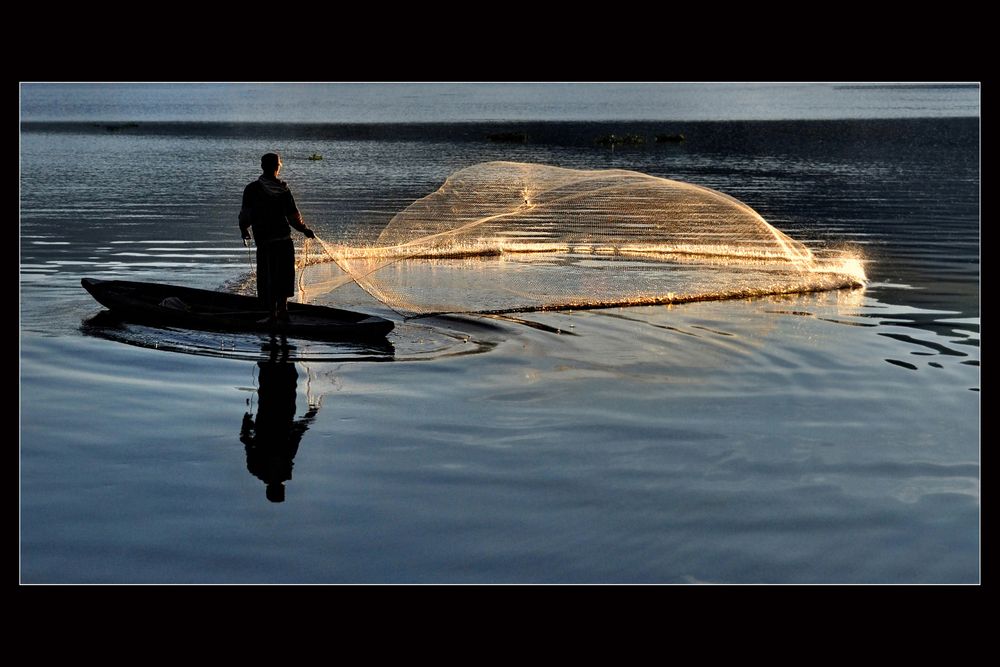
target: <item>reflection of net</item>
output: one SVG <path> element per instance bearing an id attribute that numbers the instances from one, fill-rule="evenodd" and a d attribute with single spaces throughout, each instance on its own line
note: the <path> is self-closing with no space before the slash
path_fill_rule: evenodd
<path id="1" fill-rule="evenodd" d="M 780 232 L 744 203 L 707 188 L 623 170 L 576 170 L 522 163 L 490 162 L 463 169 L 450 176 L 440 189 L 396 214 L 371 247 L 323 246 L 347 275 L 328 280 L 328 289 L 351 280 L 394 309 L 414 313 L 445 312 L 488 312 L 661 303 L 828 289 L 860 283 L 864 278 L 857 260 L 817 260 L 805 246 Z"/>

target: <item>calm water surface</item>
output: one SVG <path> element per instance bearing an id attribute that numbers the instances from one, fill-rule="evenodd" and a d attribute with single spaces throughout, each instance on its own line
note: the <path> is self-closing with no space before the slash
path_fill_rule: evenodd
<path id="1" fill-rule="evenodd" d="M 91 93 L 63 91 L 64 115 L 41 93 L 21 91 L 24 119 L 71 121 L 73 125 L 25 127 L 21 136 L 21 581 L 44 582 L 973 582 L 979 579 L 979 118 L 803 121 L 673 122 L 658 126 L 686 133 L 685 143 L 609 150 L 592 141 L 607 132 L 654 133 L 650 123 L 607 122 L 597 113 L 571 123 L 531 123 L 526 143 L 490 142 L 495 128 L 468 105 L 510 111 L 503 101 L 472 94 L 461 119 L 480 124 L 321 126 L 309 110 L 293 120 L 306 125 L 256 127 L 203 125 L 217 117 L 253 121 L 257 101 L 225 112 L 210 89 L 199 112 L 114 104 L 101 114 Z M 292 349 L 278 354 L 265 337 L 151 329 L 93 319 L 103 309 L 78 286 L 81 276 L 167 282 L 229 290 L 247 276 L 247 257 L 235 227 L 241 187 L 256 176 L 260 153 L 281 150 L 287 178 L 308 221 L 324 239 L 361 238 L 461 166 L 497 159 L 593 168 L 622 167 L 717 188 L 750 204 L 775 226 L 814 247 L 848 244 L 865 254 L 871 285 L 860 290 L 739 301 L 489 318 L 459 317 L 404 321 L 356 289 L 318 297 L 395 317 L 397 328 L 382 347 L 291 341 Z M 915 94 L 952 100 L 938 116 L 962 115 L 968 89 L 883 90 L 881 109 Z M 442 92 L 415 91 L 428 107 L 451 108 Z M 135 120 L 140 127 L 107 129 L 90 120 Z M 266 489 L 284 481 L 284 503 L 269 502 Z M 142 124 L 155 121 L 186 121 L 185 127 Z M 367 108 L 363 94 L 345 107 Z M 321 102 L 330 91 L 304 91 Z M 701 109 L 702 98 L 678 102 Z"/>

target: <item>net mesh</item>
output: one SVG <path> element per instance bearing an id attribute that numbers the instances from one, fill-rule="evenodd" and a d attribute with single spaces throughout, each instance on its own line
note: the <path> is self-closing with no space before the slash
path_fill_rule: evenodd
<path id="1" fill-rule="evenodd" d="M 863 284 L 866 278 L 857 256 L 833 252 L 822 258 L 770 225 L 748 205 L 712 189 L 625 170 L 579 170 L 527 163 L 489 162 L 463 169 L 451 175 L 437 191 L 411 204 L 392 218 L 371 245 L 338 245 L 321 241 L 323 254 L 307 255 L 312 263 L 333 260 L 343 273 L 305 282 L 313 294 L 353 282 L 404 316 L 449 312 L 493 313 L 679 302 L 832 289 Z"/>

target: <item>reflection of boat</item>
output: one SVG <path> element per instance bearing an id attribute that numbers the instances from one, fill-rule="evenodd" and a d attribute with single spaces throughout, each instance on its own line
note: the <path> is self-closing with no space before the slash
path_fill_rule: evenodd
<path id="1" fill-rule="evenodd" d="M 324 340 L 359 340 L 384 338 L 393 328 L 393 323 L 383 318 L 362 313 L 314 305 L 288 302 L 289 321 L 274 323 L 260 322 L 268 315 L 255 297 L 164 284 L 122 281 L 109 281 L 84 278 L 81 284 L 95 299 L 123 319 L 148 324 L 220 331 L 239 331 L 278 332 L 288 335 Z"/>

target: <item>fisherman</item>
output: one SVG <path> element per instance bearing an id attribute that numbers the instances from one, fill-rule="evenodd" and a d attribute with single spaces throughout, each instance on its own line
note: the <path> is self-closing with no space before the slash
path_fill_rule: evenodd
<path id="1" fill-rule="evenodd" d="M 268 314 L 260 323 L 288 322 L 287 300 L 294 292 L 294 279 L 295 263 L 293 242 L 290 235 L 290 225 L 309 238 L 315 238 L 314 232 L 305 225 L 290 190 L 285 182 L 277 179 L 283 163 L 277 153 L 267 153 L 261 157 L 262 176 L 245 187 L 239 217 L 239 225 L 244 242 L 250 239 L 251 227 L 257 250 L 257 294 Z"/>

